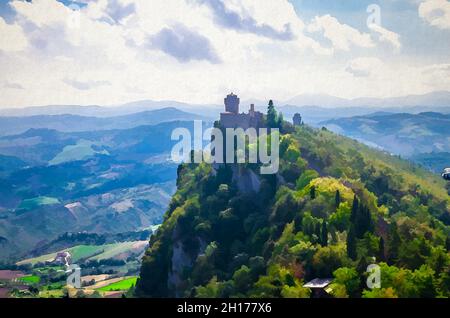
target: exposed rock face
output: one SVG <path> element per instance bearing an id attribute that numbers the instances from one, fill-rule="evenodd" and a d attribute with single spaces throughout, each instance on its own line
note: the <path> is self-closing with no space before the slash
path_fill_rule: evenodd
<path id="1" fill-rule="evenodd" d="M 187 268 L 191 268 L 198 256 L 204 254 L 207 245 L 202 239 L 198 238 L 199 244 L 199 249 L 197 255 L 193 256 L 186 252 L 183 247 L 183 243 L 178 239 L 173 240 L 173 244 L 171 262 L 171 269 L 168 275 L 168 285 L 170 289 L 176 290 L 181 290 L 180 286 L 183 284 L 182 275 L 183 271 Z M 176 291 L 176 297 L 180 297 L 183 295 L 179 295 Z M 178 232 L 175 229 L 174 233 Z"/>
<path id="2" fill-rule="evenodd" d="M 233 182 L 235 182 L 240 192 L 245 193 L 249 193 L 253 192 L 256 193 L 260 191 L 261 182 L 259 178 L 256 173 L 249 169 L 243 168 L 236 165 L 233 169 Z"/>
<path id="3" fill-rule="evenodd" d="M 173 245 L 172 256 L 171 261 L 172 265 L 171 270 L 169 273 L 168 282 L 168 286 L 172 286 L 174 290 L 179 290 L 177 287 L 181 285 L 182 283 L 181 275 L 184 268 L 192 266 L 193 262 L 191 258 L 184 250 L 181 241 L 175 241 Z"/>

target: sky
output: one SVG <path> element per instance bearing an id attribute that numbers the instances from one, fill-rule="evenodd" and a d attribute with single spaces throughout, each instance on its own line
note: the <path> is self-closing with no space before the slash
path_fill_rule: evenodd
<path id="1" fill-rule="evenodd" d="M 300 94 L 326 94 L 344 98 L 375 97 L 383 98 L 450 90 L 450 1 L 444 0 L 219 0 L 0 0 L 0 108 L 46 105 L 113 105 L 140 100 L 174 100 L 196 104 L 220 103 L 228 92 L 236 92 L 242 99 L 287 100 Z"/>

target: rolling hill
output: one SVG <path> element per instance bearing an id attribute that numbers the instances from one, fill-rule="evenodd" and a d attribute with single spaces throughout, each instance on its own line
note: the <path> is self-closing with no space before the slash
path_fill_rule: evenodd
<path id="1" fill-rule="evenodd" d="M 129 129 L 85 132 L 63 132 L 47 129 L 31 129 L 22 134 L 0 137 L 0 236 L 2 240 L 0 252 L 0 262 L 17 260 L 40 246 L 44 246 L 63 233 L 68 232 L 86 231 L 90 233 L 111 234 L 144 229 L 161 223 L 163 214 L 175 189 L 176 172 L 177 166 L 169 160 L 170 152 L 175 142 L 170 139 L 173 128 L 184 127 L 192 131 L 194 123 L 174 121 L 151 126 L 141 126 Z"/>

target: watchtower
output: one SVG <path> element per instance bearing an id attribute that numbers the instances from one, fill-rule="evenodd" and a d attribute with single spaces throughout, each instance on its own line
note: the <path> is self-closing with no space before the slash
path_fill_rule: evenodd
<path id="1" fill-rule="evenodd" d="M 239 112 L 239 108 L 240 100 L 237 96 L 232 93 L 228 95 L 227 96 L 224 100 L 225 106 L 225 111 L 231 113 L 238 114 Z"/>

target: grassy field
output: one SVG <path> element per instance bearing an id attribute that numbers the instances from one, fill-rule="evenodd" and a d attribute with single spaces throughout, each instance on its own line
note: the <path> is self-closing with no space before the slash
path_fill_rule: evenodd
<path id="1" fill-rule="evenodd" d="M 82 160 L 97 153 L 109 154 L 105 151 L 99 152 L 95 151 L 92 147 L 94 144 L 93 142 L 85 140 L 81 140 L 75 145 L 71 145 L 67 146 L 48 163 L 51 165 L 55 165 L 71 161 Z"/>
<path id="2" fill-rule="evenodd" d="M 61 298 L 64 296 L 64 292 L 62 289 L 58 289 L 56 290 L 45 290 L 40 292 L 39 295 L 40 298 Z"/>
<path id="3" fill-rule="evenodd" d="M 76 263 L 82 260 L 101 260 L 114 258 L 120 255 L 124 255 L 134 252 L 138 253 L 144 250 L 144 249 L 148 241 L 138 241 L 134 242 L 125 242 L 110 244 L 89 246 L 87 245 L 78 245 L 61 251 L 67 251 L 71 254 L 73 263 Z M 17 263 L 19 265 L 30 264 L 34 265 L 41 262 L 52 261 L 56 256 L 57 252 L 36 257 L 24 260 Z"/>
<path id="4" fill-rule="evenodd" d="M 99 291 L 107 292 L 110 291 L 125 291 L 136 285 L 137 277 L 130 277 L 103 287 L 96 289 Z"/>
<path id="5" fill-rule="evenodd" d="M 125 242 L 107 245 L 107 248 L 104 249 L 103 253 L 94 256 L 89 260 L 97 260 L 97 261 L 101 260 L 114 258 L 122 254 L 125 254 L 133 252 L 137 252 L 141 250 L 143 250 L 147 243 L 147 241 L 139 241 L 135 242 Z"/>
<path id="6" fill-rule="evenodd" d="M 19 278 L 20 281 L 26 284 L 35 284 L 39 283 L 41 278 L 39 276 L 33 275 L 29 275 L 31 276 L 26 276 Z"/>
<path id="7" fill-rule="evenodd" d="M 52 205 L 60 203 L 60 201 L 56 198 L 42 196 L 40 197 L 33 198 L 31 199 L 27 199 L 23 200 L 18 209 L 21 210 L 30 210 L 35 208 L 39 206 L 48 205 Z"/>
<path id="8" fill-rule="evenodd" d="M 85 259 L 87 259 L 93 256 L 103 252 L 104 250 L 108 248 L 108 245 L 91 246 L 85 245 L 80 245 L 71 248 L 68 250 L 72 257 L 72 261 L 76 263 L 80 260 Z"/>

